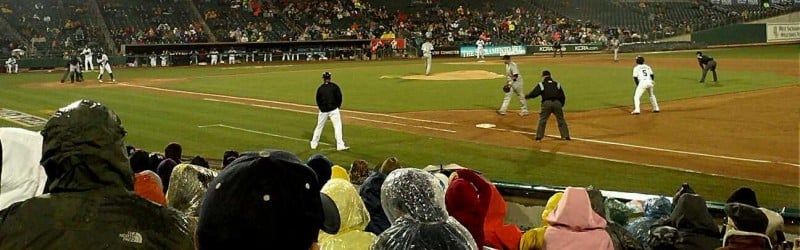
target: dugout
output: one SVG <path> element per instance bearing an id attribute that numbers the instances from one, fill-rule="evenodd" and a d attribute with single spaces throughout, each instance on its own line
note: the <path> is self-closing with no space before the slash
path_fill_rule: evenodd
<path id="1" fill-rule="evenodd" d="M 257 62 L 286 61 L 302 61 L 326 59 L 331 60 L 350 60 L 363 58 L 370 45 L 370 40 L 322 40 L 320 41 L 285 41 L 241 43 L 233 42 L 210 43 L 174 44 L 148 44 L 122 45 L 121 52 L 126 58 L 126 63 L 132 63 L 137 65 L 146 64 L 151 54 L 156 54 L 160 66 L 161 54 L 166 51 L 168 55 L 169 65 L 189 65 L 195 63 L 210 63 L 210 51 L 215 50 L 221 55 L 220 61 L 227 60 L 228 56 L 232 54 L 239 60 L 243 61 L 252 58 Z"/>

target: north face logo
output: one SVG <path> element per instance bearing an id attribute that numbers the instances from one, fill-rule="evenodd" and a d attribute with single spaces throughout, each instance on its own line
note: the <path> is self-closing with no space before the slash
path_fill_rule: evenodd
<path id="1" fill-rule="evenodd" d="M 141 244 L 143 242 L 143 238 L 140 233 L 136 232 L 132 232 L 130 231 L 124 234 L 119 234 L 119 237 L 124 241 L 128 242 L 137 243 Z"/>

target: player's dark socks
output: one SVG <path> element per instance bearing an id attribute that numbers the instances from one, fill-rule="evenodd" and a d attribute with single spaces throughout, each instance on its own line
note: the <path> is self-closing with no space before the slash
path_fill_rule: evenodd
<path id="1" fill-rule="evenodd" d="M 114 73 L 111 73 L 109 74 L 111 79 L 114 80 L 115 78 L 113 74 Z"/>

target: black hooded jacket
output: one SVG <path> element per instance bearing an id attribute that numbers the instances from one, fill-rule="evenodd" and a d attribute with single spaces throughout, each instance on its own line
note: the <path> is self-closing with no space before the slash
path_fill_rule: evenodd
<path id="1" fill-rule="evenodd" d="M 680 195 L 672 212 L 669 218 L 654 225 L 652 231 L 661 226 L 675 227 L 683 240 L 674 244 L 674 249 L 684 249 L 688 250 L 701 249 L 715 249 L 721 246 L 721 236 L 715 223 L 707 208 L 705 200 L 700 196 L 696 194 L 684 193 L 686 194 Z"/>
<path id="2" fill-rule="evenodd" d="M 193 249 L 193 240 L 188 230 L 186 217 L 174 210 L 163 207 L 138 196 L 132 192 L 134 179 L 124 148 L 123 140 L 125 132 L 117 115 L 99 103 L 83 100 L 62 108 L 48 121 L 43 130 L 43 153 L 41 162 L 47 175 L 46 194 L 13 205 L 0 213 L 0 249 L 121 249 L 125 248 L 146 249 Z"/>

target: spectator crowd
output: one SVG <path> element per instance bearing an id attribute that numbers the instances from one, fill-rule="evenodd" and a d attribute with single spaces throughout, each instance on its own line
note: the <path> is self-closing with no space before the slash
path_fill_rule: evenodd
<path id="1" fill-rule="evenodd" d="M 506 202 L 496 187 L 477 171 L 455 165 L 411 168 L 392 156 L 373 167 L 365 160 L 355 160 L 348 169 L 317 153 L 304 162 L 291 152 L 273 149 L 239 153 L 233 150 L 224 152 L 221 166 L 212 166 L 201 156 L 184 159 L 181 144 L 169 143 L 162 152 L 151 153 L 125 144 L 126 132 L 119 117 L 108 106 L 89 100 L 81 100 L 59 109 L 39 133 L 15 128 L 0 128 L 0 148 L 2 167 L 0 205 L 0 249 L 119 248 L 214 249 L 237 249 L 255 246 L 283 249 L 644 249 L 792 249 L 784 232 L 781 214 L 760 207 L 754 190 L 744 187 L 734 190 L 727 202 L 722 226 L 717 224 L 707 209 L 705 199 L 688 184 L 681 185 L 673 197 L 658 197 L 627 203 L 603 196 L 602 190 L 592 187 L 568 187 L 550 197 L 542 213 L 540 226 L 528 228 L 506 223 Z"/>

